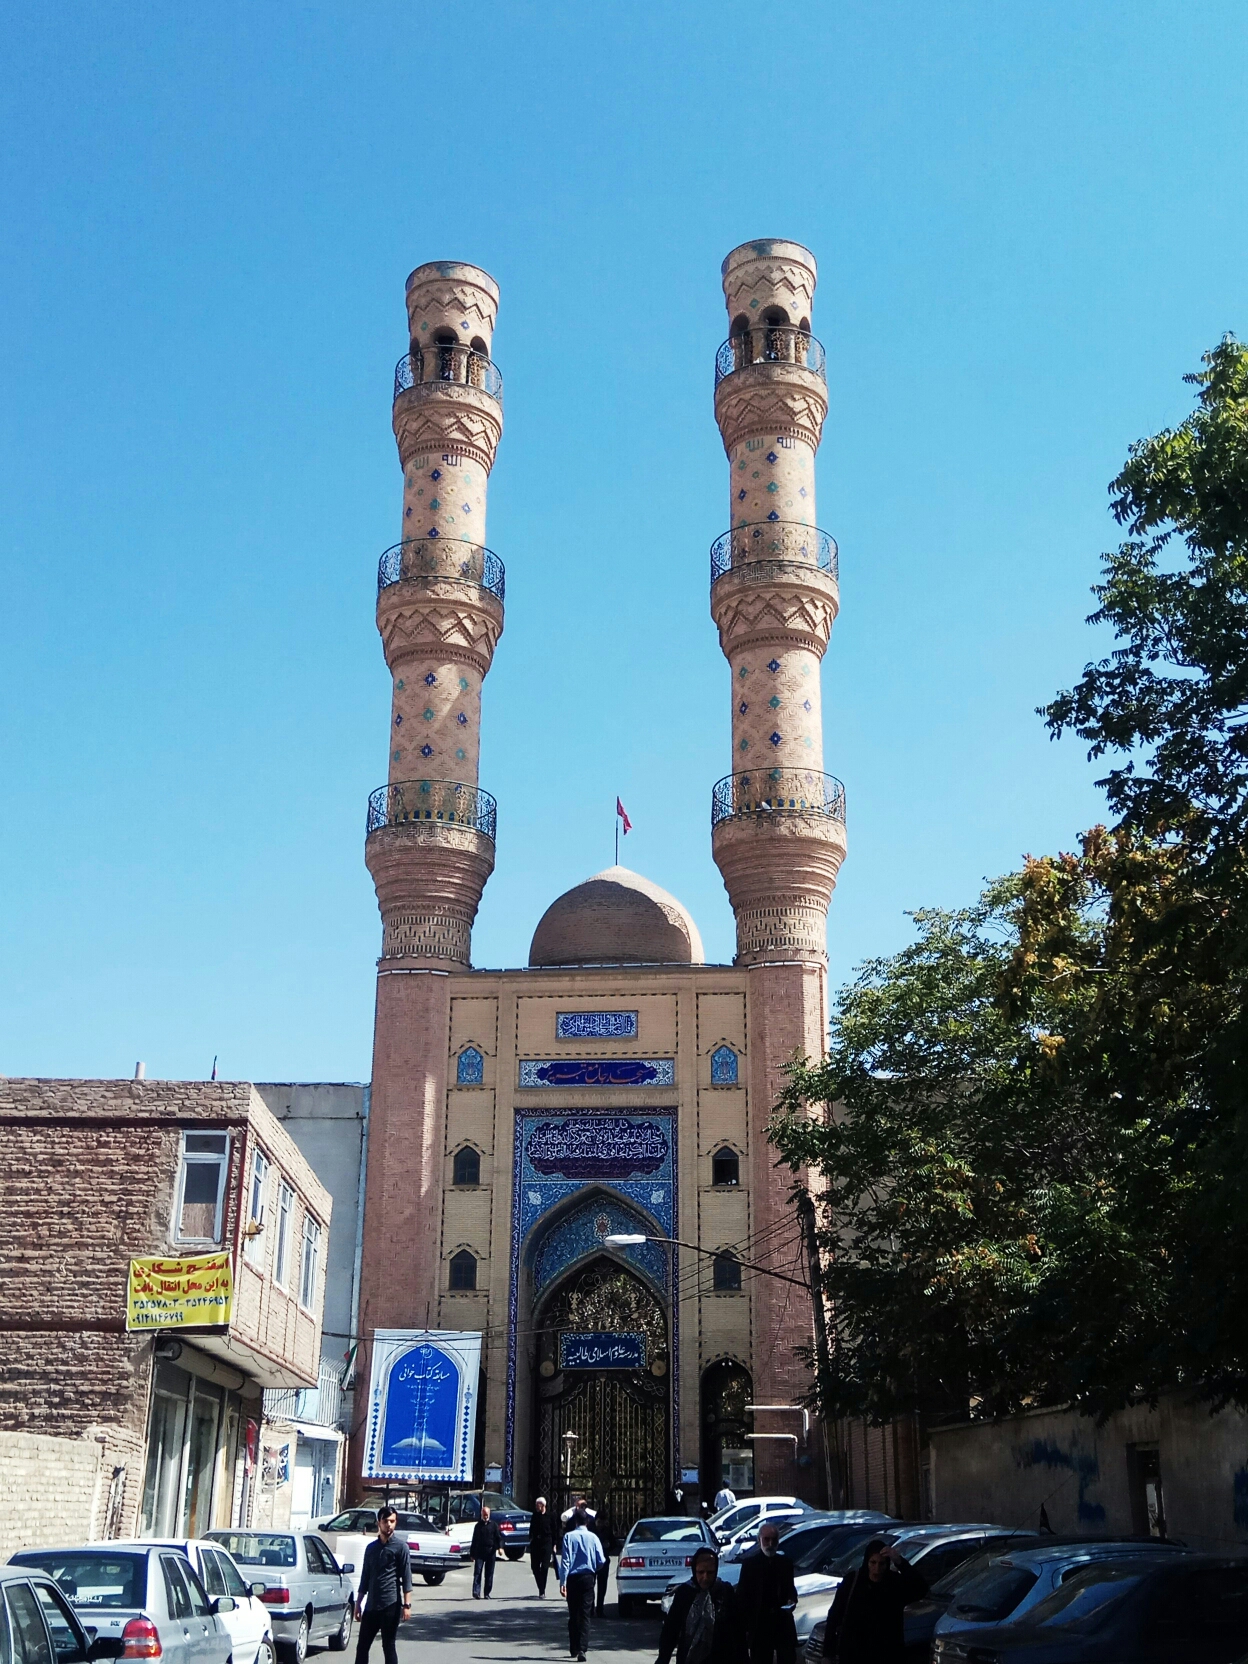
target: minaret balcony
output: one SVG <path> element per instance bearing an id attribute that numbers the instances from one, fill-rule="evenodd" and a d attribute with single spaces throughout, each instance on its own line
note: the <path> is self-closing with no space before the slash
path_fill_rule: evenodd
<path id="1" fill-rule="evenodd" d="M 711 546 L 711 585 L 728 572 L 750 569 L 747 575 L 762 580 L 807 574 L 813 569 L 828 575 L 834 583 L 838 581 L 838 546 L 830 534 L 813 527 L 779 519 L 738 526 L 718 537 Z"/>
<path id="2" fill-rule="evenodd" d="M 398 399 L 400 394 L 422 384 L 451 383 L 467 386 L 486 393 L 501 406 L 503 398 L 502 374 L 488 356 L 464 344 L 452 342 L 444 344 L 433 343 L 404 355 L 396 366 L 394 382 L 394 399 Z"/>
<path id="3" fill-rule="evenodd" d="M 725 821 L 769 821 L 779 817 L 800 817 L 826 821 L 843 827 L 845 820 L 845 788 L 839 779 L 821 772 L 796 768 L 764 768 L 728 775 L 714 785 L 712 797 L 712 830 Z"/>
<path id="4" fill-rule="evenodd" d="M 378 573 L 378 595 L 394 584 L 409 582 L 427 587 L 437 582 L 472 585 L 496 598 L 501 605 L 505 599 L 505 569 L 502 560 L 488 548 L 448 538 L 420 538 L 406 540 L 387 549 L 380 558 Z"/>
<path id="5" fill-rule="evenodd" d="M 476 832 L 494 842 L 496 838 L 497 814 L 496 799 L 478 787 L 460 782 L 427 779 L 391 783 L 372 792 L 368 801 L 367 835 L 383 829 L 439 823 Z"/>
<path id="6" fill-rule="evenodd" d="M 793 326 L 758 323 L 732 336 L 717 350 L 715 380 L 716 387 L 728 375 L 753 365 L 790 365 L 810 372 L 826 383 L 826 354 L 823 345 L 806 331 Z"/>

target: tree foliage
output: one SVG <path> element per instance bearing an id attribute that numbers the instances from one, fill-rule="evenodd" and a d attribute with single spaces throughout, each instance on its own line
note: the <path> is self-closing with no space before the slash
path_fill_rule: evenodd
<path id="1" fill-rule="evenodd" d="M 1119 645 L 1044 711 L 1053 734 L 1071 729 L 1115 765 L 1103 783 L 1115 823 L 1084 834 L 1078 853 L 1033 859 L 962 912 L 917 912 L 918 940 L 900 954 L 869 964 L 838 1000 L 826 1059 L 793 1065 L 772 1138 L 795 1170 L 809 1169 L 822 1216 L 828 1287 L 837 1315 L 834 1369 L 819 1391 L 829 1411 L 885 1418 L 906 1409 L 998 1414 L 1040 1402 L 1072 1401 L 1097 1414 L 1187 1384 L 1216 1402 L 1248 1403 L 1248 1126 L 1244 1100 L 1248 773 L 1248 351 L 1228 338 L 1206 357 L 1195 413 L 1178 428 L 1135 445 L 1110 493 L 1128 540 L 1106 558 L 1094 621 L 1113 625 Z"/>

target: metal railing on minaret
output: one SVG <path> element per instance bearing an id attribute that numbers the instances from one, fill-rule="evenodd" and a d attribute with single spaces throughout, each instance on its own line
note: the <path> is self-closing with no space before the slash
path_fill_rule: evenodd
<path id="1" fill-rule="evenodd" d="M 826 361 L 823 347 L 810 333 L 816 266 L 811 253 L 795 243 L 767 240 L 742 245 L 726 257 L 722 271 L 730 334 L 715 356 L 715 410 L 730 468 L 730 525 L 711 550 L 711 609 L 732 674 L 732 771 L 713 788 L 712 848 L 735 911 L 738 964 L 826 963 L 826 917 L 837 873 L 845 852 L 844 787 L 824 771 L 820 665 L 840 605 L 837 544 L 816 522 L 815 459 L 827 410 Z"/>
<path id="2" fill-rule="evenodd" d="M 433 262 L 417 268 L 406 282 L 409 344 L 394 377 L 393 425 L 404 477 L 401 540 L 382 555 L 378 572 L 377 622 L 392 680 L 388 783 L 370 795 L 366 849 L 383 919 L 383 958 L 449 970 L 470 965 L 471 928 L 494 861 L 495 801 L 478 785 L 482 685 L 503 627 L 504 574 L 502 561 L 485 544 L 488 482 L 502 430 L 502 378 L 490 355 L 499 296 L 495 282 L 481 269 L 456 262 Z"/>

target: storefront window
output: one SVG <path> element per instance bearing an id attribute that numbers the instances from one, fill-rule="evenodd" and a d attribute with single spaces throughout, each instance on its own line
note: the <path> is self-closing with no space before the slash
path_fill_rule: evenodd
<path id="1" fill-rule="evenodd" d="M 239 1429 L 238 1398 L 168 1362 L 158 1362 L 153 1386 L 143 1500 L 143 1532 L 153 1536 L 202 1536 L 213 1527 L 231 1523 L 235 1484 L 233 1457 Z"/>
<path id="2" fill-rule="evenodd" d="M 191 1377 L 169 1364 L 158 1364 L 151 1405 L 143 1505 L 143 1529 L 145 1535 L 172 1536 L 177 1530 L 177 1511 L 186 1429 L 186 1423 Z"/>
<path id="3" fill-rule="evenodd" d="M 221 1413 L 221 1389 L 197 1380 L 190 1411 L 190 1428 L 182 1529 L 190 1536 L 199 1537 L 211 1527 L 211 1505 L 217 1462 L 218 1435 Z"/>

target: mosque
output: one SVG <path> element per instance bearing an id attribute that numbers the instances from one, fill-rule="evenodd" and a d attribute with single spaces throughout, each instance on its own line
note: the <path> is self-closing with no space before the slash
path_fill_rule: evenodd
<path id="1" fill-rule="evenodd" d="M 496 802 L 477 782 L 482 687 L 504 624 L 504 564 L 486 545 L 487 486 L 503 426 L 502 380 L 490 354 L 500 292 L 486 272 L 454 261 L 420 265 L 405 285 L 410 343 L 396 373 L 392 419 L 403 473 L 402 540 L 381 556 L 376 618 L 392 683 L 388 782 L 370 797 L 366 854 L 382 914 L 359 1303 L 364 1368 L 375 1331 L 427 1329 L 482 1334 L 478 1458 L 521 1502 L 587 1488 L 620 1520 L 661 1506 L 679 1485 L 709 1497 L 721 1486 L 829 1498 L 828 1457 L 802 1411 L 814 1325 L 787 1171 L 776 1171 L 765 1133 L 786 1060 L 826 1045 L 826 914 L 845 847 L 844 789 L 823 768 L 819 670 L 839 604 L 836 543 L 816 526 L 815 459 L 827 406 L 823 348 L 810 332 L 816 260 L 795 242 L 744 243 L 722 262 L 729 335 L 716 356 L 714 409 L 729 464 L 729 529 L 711 545 L 710 608 L 729 667 L 733 756 L 711 795 L 711 844 L 736 916 L 734 963 L 706 964 L 696 923 L 674 896 L 617 865 L 556 898 L 537 924 L 525 969 L 474 971 L 470 930 L 495 859 Z"/>

